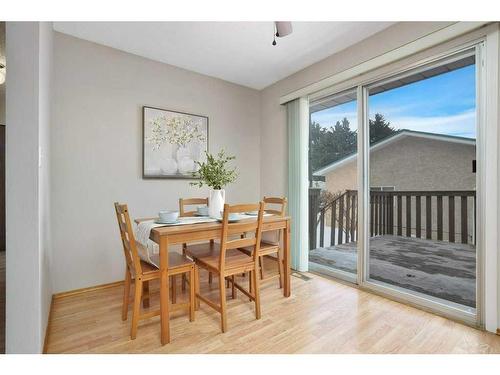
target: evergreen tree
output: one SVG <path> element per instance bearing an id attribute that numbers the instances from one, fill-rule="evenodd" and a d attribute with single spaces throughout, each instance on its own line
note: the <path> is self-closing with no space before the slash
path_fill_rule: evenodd
<path id="1" fill-rule="evenodd" d="M 384 116 L 376 112 L 374 120 L 370 119 L 369 118 L 370 136 L 370 144 L 375 143 L 388 137 L 397 132 L 390 124 L 390 122 L 385 120 Z"/>
<path id="2" fill-rule="evenodd" d="M 343 158 L 353 153 L 357 150 L 357 132 L 350 129 L 348 119 L 344 117 L 341 121 L 337 121 L 334 126 L 327 128 L 315 122 L 310 124 L 310 147 L 309 152 L 311 173 L 325 166 Z M 384 117 L 382 114 L 377 113 L 374 120 L 369 119 L 370 133 L 370 145 L 389 136 L 397 132 Z"/>

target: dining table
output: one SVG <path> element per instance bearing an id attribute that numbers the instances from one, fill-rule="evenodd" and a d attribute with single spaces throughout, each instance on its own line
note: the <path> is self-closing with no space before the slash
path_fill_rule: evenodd
<path id="1" fill-rule="evenodd" d="M 160 292 L 161 345 L 164 345 L 170 342 L 169 317 L 169 292 L 168 257 L 169 247 L 172 245 L 220 239 L 221 235 L 222 223 L 219 221 L 203 222 L 192 224 L 154 227 L 151 230 L 149 239 L 159 245 Z M 291 293 L 290 287 L 291 281 L 290 254 L 290 217 L 275 215 L 266 215 L 263 219 L 262 232 L 279 231 L 283 231 L 283 241 L 282 245 L 283 249 L 283 291 L 284 297 L 289 297 Z M 143 221 L 152 219 L 151 218 L 145 219 L 137 219 L 134 221 L 138 224 Z M 246 220 L 256 220 L 256 218 L 243 219 Z"/>

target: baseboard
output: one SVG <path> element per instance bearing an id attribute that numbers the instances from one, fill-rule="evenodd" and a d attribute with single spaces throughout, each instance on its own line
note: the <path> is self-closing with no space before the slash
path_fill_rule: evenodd
<path id="1" fill-rule="evenodd" d="M 45 336 L 42 354 L 46 354 L 47 352 L 47 348 L 49 336 L 50 329 L 51 327 L 52 315 L 54 300 L 54 296 L 52 296 L 49 310 L 48 319 L 46 327 Z"/>
<path id="2" fill-rule="evenodd" d="M 118 281 L 110 283 L 104 284 L 103 284 L 90 287 L 72 290 L 64 292 L 57 293 L 53 295 L 53 299 L 59 299 L 65 297 L 73 296 L 89 292 L 115 287 L 122 285 L 123 285 L 123 281 Z"/>

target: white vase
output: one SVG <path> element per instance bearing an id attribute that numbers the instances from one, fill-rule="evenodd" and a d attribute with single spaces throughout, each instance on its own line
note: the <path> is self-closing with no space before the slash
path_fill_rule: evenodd
<path id="1" fill-rule="evenodd" d="M 189 148 L 180 146 L 177 150 L 176 153 L 176 158 L 179 163 L 184 157 L 190 157 L 190 152 Z"/>
<path id="2" fill-rule="evenodd" d="M 183 174 L 191 174 L 194 170 L 195 163 L 194 162 L 190 157 L 185 156 L 178 160 L 178 168 L 180 173 Z"/>
<path id="3" fill-rule="evenodd" d="M 176 174 L 178 167 L 178 165 L 176 161 L 172 158 L 168 158 L 164 160 L 161 170 L 164 175 L 171 175 Z"/>
<path id="4" fill-rule="evenodd" d="M 222 190 L 211 190 L 209 196 L 209 202 L 208 209 L 210 218 L 211 217 L 217 217 L 217 218 L 222 216 L 222 212 L 224 208 L 225 200 L 225 192 L 222 188 Z"/>

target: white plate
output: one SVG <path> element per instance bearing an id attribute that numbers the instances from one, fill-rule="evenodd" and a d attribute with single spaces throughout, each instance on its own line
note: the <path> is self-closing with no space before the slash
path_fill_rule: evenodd
<path id="1" fill-rule="evenodd" d="M 231 223 L 237 222 L 241 220 L 246 219 L 246 217 L 242 215 L 237 215 L 237 217 L 234 217 L 230 219 L 228 219 L 228 222 Z M 224 218 L 220 217 L 215 218 L 220 222 L 222 222 Z"/>
<path id="2" fill-rule="evenodd" d="M 155 220 L 155 223 L 158 224 L 162 224 L 171 225 L 180 223 L 181 221 L 179 220 L 166 222 L 158 220 Z"/>

